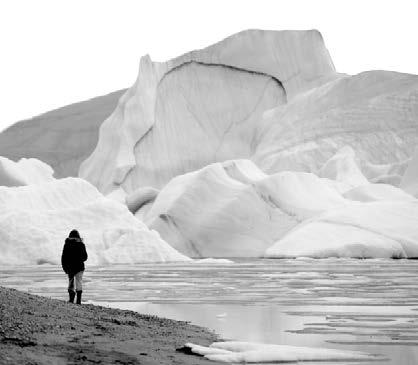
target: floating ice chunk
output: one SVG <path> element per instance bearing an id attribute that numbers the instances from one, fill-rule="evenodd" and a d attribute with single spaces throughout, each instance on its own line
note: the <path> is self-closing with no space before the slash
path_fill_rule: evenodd
<path id="1" fill-rule="evenodd" d="M 172 180 L 160 193 L 144 219 L 150 227 L 158 231 L 167 242 L 187 256 L 200 257 L 240 257 L 244 256 L 289 257 L 307 256 L 314 257 L 416 257 L 418 252 L 418 201 L 401 190 L 389 185 L 369 183 L 355 187 L 342 194 L 333 183 L 350 185 L 346 182 L 339 182 L 304 172 L 280 172 L 269 176 L 263 173 L 250 161 L 240 160 L 210 165 L 200 170 L 180 176 Z"/>
<path id="2" fill-rule="evenodd" d="M 223 318 L 227 317 L 227 313 L 219 313 L 221 314 L 217 314 L 216 317 L 219 318 Z"/>
<path id="3" fill-rule="evenodd" d="M 84 238 L 89 256 L 88 264 L 93 265 L 112 263 L 159 262 L 172 261 L 191 261 L 188 257 L 182 255 L 163 241 L 157 232 L 151 231 L 131 214 L 125 205 L 105 197 L 94 187 L 86 181 L 76 178 L 68 178 L 43 184 L 18 187 L 0 187 L 0 265 L 34 264 L 44 262 L 59 264 L 65 238 L 72 229 L 77 228 Z"/>
<path id="4" fill-rule="evenodd" d="M 262 256 L 267 248 L 304 220 L 313 217 L 330 210 L 343 207 L 350 203 L 330 184 L 328 179 L 321 179 L 311 173 L 295 172 L 280 172 L 270 176 L 265 174 L 251 161 L 239 160 L 212 164 L 200 170 L 176 177 L 164 187 L 145 216 L 144 220 L 150 228 L 157 230 L 166 241 L 185 255 L 195 257 L 255 257 Z"/>
<path id="5" fill-rule="evenodd" d="M 208 347 L 187 343 L 185 346 L 190 348 L 192 352 L 201 355 L 210 360 L 231 363 L 262 363 L 285 362 L 312 361 L 371 361 L 376 360 L 383 361 L 382 357 L 360 352 L 320 348 L 265 344 L 246 342 L 239 342 L 230 341 L 226 342 L 216 342 Z"/>
<path id="6" fill-rule="evenodd" d="M 230 177 L 221 164 L 217 163 L 208 166 L 200 170 L 176 177 L 161 191 L 144 220 L 149 227 L 158 231 L 167 242 L 185 255 L 195 257 L 259 257 L 277 239 L 299 222 L 298 217 L 287 213 L 269 199 L 268 191 L 269 187 L 255 184 L 247 184 Z"/>
<path id="7" fill-rule="evenodd" d="M 235 262 L 233 261 L 228 259 L 216 258 L 206 258 L 202 259 L 197 259 L 193 261 L 194 263 L 211 264 L 231 264 Z"/>

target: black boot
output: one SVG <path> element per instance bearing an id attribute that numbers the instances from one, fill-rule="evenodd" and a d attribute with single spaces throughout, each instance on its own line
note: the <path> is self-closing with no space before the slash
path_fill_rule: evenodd
<path id="1" fill-rule="evenodd" d="M 69 296 L 69 303 L 74 303 L 74 299 L 76 294 L 73 290 L 68 290 Z"/>
<path id="2" fill-rule="evenodd" d="M 81 304 L 82 291 L 80 290 L 81 291 L 76 291 L 77 297 L 76 304 Z"/>

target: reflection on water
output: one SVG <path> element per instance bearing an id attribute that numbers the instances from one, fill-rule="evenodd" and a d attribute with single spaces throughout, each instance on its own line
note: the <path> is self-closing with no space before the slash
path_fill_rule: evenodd
<path id="1" fill-rule="evenodd" d="M 211 328 L 224 338 L 230 339 L 301 346 L 313 346 L 355 350 L 384 355 L 390 359 L 387 364 L 401 364 L 414 365 L 418 363 L 418 262 L 403 260 L 363 260 L 331 259 L 321 260 L 300 259 L 296 260 L 274 260 L 238 261 L 234 264 L 177 264 L 117 266 L 88 268 L 86 272 L 86 299 L 92 302 L 188 321 Z M 65 277 L 58 267 L 48 266 L 39 266 L 0 271 L 1 284 L 56 298 L 66 298 Z"/>

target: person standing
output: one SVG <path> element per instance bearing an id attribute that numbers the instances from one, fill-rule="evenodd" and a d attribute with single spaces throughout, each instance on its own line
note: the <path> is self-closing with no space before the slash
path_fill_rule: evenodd
<path id="1" fill-rule="evenodd" d="M 77 230 L 72 230 L 67 238 L 66 238 L 62 253 L 61 260 L 62 267 L 64 271 L 68 276 L 69 281 L 68 290 L 70 303 L 74 303 L 75 296 L 77 296 L 76 303 L 81 305 L 82 289 L 82 279 L 85 268 L 84 262 L 86 261 L 88 257 L 85 245 Z"/>

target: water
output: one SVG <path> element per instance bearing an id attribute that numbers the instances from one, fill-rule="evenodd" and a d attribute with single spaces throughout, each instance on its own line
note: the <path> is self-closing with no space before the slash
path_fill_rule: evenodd
<path id="1" fill-rule="evenodd" d="M 108 267 L 89 267 L 85 274 L 85 299 L 91 302 L 181 320 L 186 320 L 212 329 L 225 339 L 230 339 L 301 346 L 325 347 L 359 351 L 384 355 L 388 359 L 385 364 L 416 365 L 418 360 L 418 261 L 398 260 L 298 259 L 294 260 L 239 260 L 232 264 L 172 264 L 120 265 Z M 58 266 L 43 265 L 0 270 L 0 284 L 37 294 L 66 299 L 66 278 Z"/>

